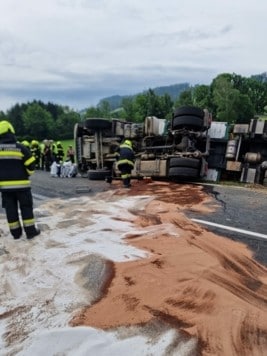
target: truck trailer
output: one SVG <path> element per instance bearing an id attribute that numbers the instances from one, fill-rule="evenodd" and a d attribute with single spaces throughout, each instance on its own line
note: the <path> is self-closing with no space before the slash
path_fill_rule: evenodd
<path id="1" fill-rule="evenodd" d="M 231 180 L 246 183 L 257 183 L 267 185 L 267 121 L 260 118 L 252 118 L 249 123 L 232 125 L 226 122 L 213 121 L 211 113 L 207 109 L 191 106 L 183 106 L 174 110 L 171 121 L 153 116 L 146 117 L 142 123 L 133 122 L 125 120 L 98 118 L 88 118 L 84 122 L 75 124 L 74 133 L 76 160 L 80 173 L 90 179 L 110 179 L 119 178 L 120 174 L 116 164 L 118 147 L 126 138 L 132 141 L 135 154 L 135 164 L 131 174 L 133 178 L 138 178 L 150 177 L 156 179 L 198 181 L 208 181 Z"/>
<path id="2" fill-rule="evenodd" d="M 131 139 L 135 155 L 135 164 L 132 173 L 132 178 L 140 178 L 147 177 L 174 180 L 182 179 L 199 180 L 205 176 L 208 168 L 207 159 L 209 153 L 210 141 L 208 132 L 211 122 L 211 114 L 207 111 L 197 107 L 185 106 L 176 109 L 170 121 L 152 116 L 146 117 L 143 123 L 139 123 L 114 119 L 91 118 L 75 125 L 74 134 L 76 157 L 79 171 L 90 179 L 104 179 L 109 176 L 115 178 L 119 176 L 119 172 L 116 166 L 117 151 L 119 146 L 125 139 Z"/>

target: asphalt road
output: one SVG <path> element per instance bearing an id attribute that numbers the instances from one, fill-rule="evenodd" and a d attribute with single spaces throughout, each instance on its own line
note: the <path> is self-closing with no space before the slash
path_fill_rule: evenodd
<path id="1" fill-rule="evenodd" d="M 218 207 L 213 213 L 205 214 L 189 211 L 186 213 L 189 218 L 201 220 L 211 223 L 227 226 L 229 228 L 236 228 L 267 236 L 267 188 L 251 187 L 246 188 L 221 185 L 204 185 L 204 189 L 212 198 L 217 203 Z M 48 198 L 61 198 L 66 199 L 79 196 L 85 194 L 88 196 L 114 188 L 112 185 L 103 181 L 91 181 L 80 176 L 75 178 L 52 178 L 48 172 L 36 171 L 32 178 L 32 190 L 35 206 Z M 217 234 L 245 243 L 254 251 L 256 259 L 267 266 L 267 238 L 252 236 L 247 233 L 242 233 L 235 231 L 227 230 L 217 226 L 203 225 L 207 229 Z M 0 213 L 4 213 L 2 208 L 0 208 Z"/>
<path id="2" fill-rule="evenodd" d="M 225 226 L 229 228 L 234 228 L 248 231 L 247 234 L 224 229 L 220 227 L 202 224 L 208 229 L 219 235 L 225 236 L 230 238 L 247 244 L 255 252 L 255 258 L 267 266 L 267 188 L 241 187 L 218 185 L 205 185 L 204 188 L 207 193 L 217 202 L 219 207 L 214 213 L 204 214 L 188 212 L 187 216 L 191 218 L 205 221 Z M 249 235 L 249 233 L 258 233 L 266 236 L 265 238 Z"/>
<path id="3" fill-rule="evenodd" d="M 92 181 L 85 177 L 78 176 L 74 178 L 52 178 L 49 172 L 41 171 L 37 170 L 31 178 L 32 193 L 34 194 L 35 200 L 43 197 L 54 198 L 72 198 L 84 194 L 88 195 L 92 195 L 98 192 L 102 192 L 110 189 L 110 185 L 104 181 Z"/>

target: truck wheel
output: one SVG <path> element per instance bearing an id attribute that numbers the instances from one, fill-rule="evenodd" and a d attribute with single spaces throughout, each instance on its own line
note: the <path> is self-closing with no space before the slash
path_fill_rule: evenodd
<path id="1" fill-rule="evenodd" d="M 174 111 L 174 115 L 173 116 L 175 117 L 187 115 L 201 117 L 199 118 L 204 118 L 204 111 L 201 109 L 197 107 L 187 106 L 182 107 L 178 108 Z"/>
<path id="2" fill-rule="evenodd" d="M 89 170 L 88 173 L 88 179 L 91 180 L 104 180 L 109 176 L 111 176 L 111 171 L 109 170 Z"/>
<path id="3" fill-rule="evenodd" d="M 111 129 L 112 125 L 112 122 L 108 120 L 104 119 L 87 119 L 85 122 L 85 126 L 87 129 L 96 130 L 103 129 L 103 130 L 107 129 Z"/>
<path id="4" fill-rule="evenodd" d="M 203 119 L 199 117 L 195 116 L 189 116 L 183 115 L 185 116 L 178 116 L 173 118 L 172 123 L 172 129 L 174 130 L 184 128 L 190 129 L 201 130 L 203 127 L 204 126 Z"/>
<path id="5" fill-rule="evenodd" d="M 199 178 L 199 169 L 186 167 L 172 167 L 169 170 L 169 174 L 167 175 L 171 178 Z"/>
<path id="6" fill-rule="evenodd" d="M 199 159 L 193 158 L 175 157 L 173 158 L 171 158 L 169 162 L 169 167 L 185 167 L 194 168 L 198 168 L 200 167 L 200 163 L 201 161 Z"/>

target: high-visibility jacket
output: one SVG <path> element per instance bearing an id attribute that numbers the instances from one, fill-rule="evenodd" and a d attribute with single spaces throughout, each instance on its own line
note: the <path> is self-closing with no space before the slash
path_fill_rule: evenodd
<path id="1" fill-rule="evenodd" d="M 30 181 L 29 176 L 34 172 L 35 160 L 31 153 L 29 149 L 22 144 L 17 142 L 14 134 L 10 133 L 5 134 L 0 136 L 0 191 L 20 190 L 29 189 L 30 187 Z"/>
<path id="2" fill-rule="evenodd" d="M 134 167 L 134 163 L 135 157 L 133 149 L 128 145 L 124 144 L 121 144 L 119 148 L 119 158 L 117 164 L 119 166 L 123 164 L 127 164 L 132 167 Z"/>

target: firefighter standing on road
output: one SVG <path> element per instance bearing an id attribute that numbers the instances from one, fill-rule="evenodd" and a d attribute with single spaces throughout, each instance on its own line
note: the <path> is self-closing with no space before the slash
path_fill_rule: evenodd
<path id="1" fill-rule="evenodd" d="M 23 226 L 27 239 L 31 239 L 40 234 L 40 230 L 36 228 L 33 213 L 33 203 L 29 177 L 34 171 L 34 158 L 31 154 L 30 150 L 21 143 L 16 142 L 15 132 L 13 126 L 7 121 L 0 121 L 0 190 L 2 194 L 2 205 L 6 212 L 6 215 L 10 231 L 14 238 L 15 239 L 19 239 L 22 234 L 22 227 L 20 222 L 18 209 L 20 208 Z"/>
<path id="2" fill-rule="evenodd" d="M 39 142 L 37 140 L 33 140 L 32 139 L 30 149 L 31 147 L 31 152 L 33 156 L 35 159 L 35 169 L 40 169 L 40 162 L 41 154 Z"/>
<path id="3" fill-rule="evenodd" d="M 64 157 L 64 150 L 61 142 L 59 140 L 56 144 L 56 162 L 59 163 L 63 163 Z"/>
<path id="4" fill-rule="evenodd" d="M 117 166 L 121 173 L 121 177 L 123 182 L 123 186 L 126 188 L 130 188 L 131 186 L 130 182 L 131 180 L 131 172 L 134 166 L 134 162 L 135 158 L 134 152 L 132 148 L 132 142 L 129 140 L 125 140 L 123 144 L 120 145 L 119 150 L 119 157 L 118 161 Z"/>

